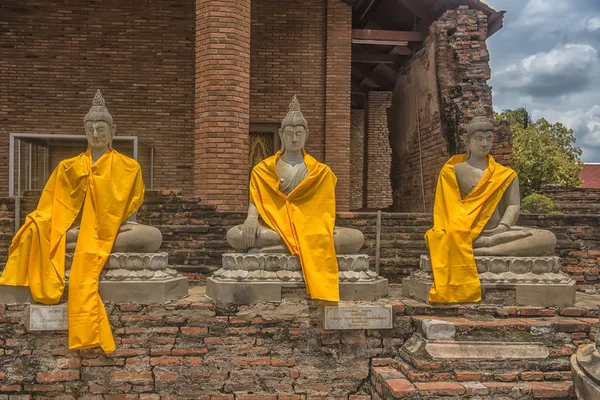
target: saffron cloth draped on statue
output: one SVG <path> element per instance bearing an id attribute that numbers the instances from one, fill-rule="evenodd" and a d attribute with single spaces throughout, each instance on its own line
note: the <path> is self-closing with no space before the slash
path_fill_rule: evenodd
<path id="1" fill-rule="evenodd" d="M 299 256 L 308 293 L 312 298 L 330 301 L 339 301 L 338 268 L 333 236 L 335 219 L 335 187 L 337 178 L 328 166 L 319 162 L 304 152 L 304 159 L 308 172 L 306 178 L 286 196 L 279 189 L 279 178 L 276 167 L 281 152 L 277 154 L 262 161 L 253 168 L 250 181 L 250 199 L 257 209 L 264 222 L 281 236 L 291 254 Z"/>
<path id="2" fill-rule="evenodd" d="M 443 167 L 438 178 L 434 206 L 434 226 L 424 235 L 429 249 L 434 281 L 429 294 L 429 300 L 433 302 L 477 302 L 481 300 L 481 288 L 473 251 L 473 241 L 478 237 L 497 206 L 505 191 L 516 176 L 516 172 L 495 162 L 492 156 L 488 156 L 489 164 L 478 184 L 469 194 L 462 198 L 454 169 L 455 164 L 467 161 L 466 155 L 458 155 L 451 158 Z"/>
<path id="3" fill-rule="evenodd" d="M 42 193 L 36 210 L 27 216 L 24 224 L 16 234 L 9 249 L 9 258 L 0 280 L 0 284 L 15 286 L 29 286 L 34 301 L 46 304 L 57 304 L 61 298 L 65 285 L 65 255 L 66 233 L 81 211 L 81 224 L 69 277 L 68 310 L 69 349 L 82 349 L 101 346 L 107 354 L 116 349 L 106 311 L 98 293 L 99 276 L 110 254 L 121 224 L 143 204 L 144 188 L 139 163 L 109 148 L 93 165 L 90 149 L 76 157 L 62 161 L 53 172 Z"/>

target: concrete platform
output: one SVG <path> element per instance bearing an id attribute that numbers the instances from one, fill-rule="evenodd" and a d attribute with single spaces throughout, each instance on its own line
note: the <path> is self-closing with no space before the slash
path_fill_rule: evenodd
<path id="1" fill-rule="evenodd" d="M 142 280 L 134 281 L 101 281 L 99 284 L 99 292 L 103 302 L 122 303 L 153 304 L 165 303 L 169 301 L 180 299 L 188 294 L 188 278 L 180 276 L 178 277 L 161 280 L 141 281 Z M 34 303 L 28 287 L 17 287 L 0 285 L 0 304 L 15 304 Z M 67 300 L 68 288 L 65 288 L 61 302 Z"/>
<path id="2" fill-rule="evenodd" d="M 236 305 L 253 304 L 265 302 L 282 302 L 282 289 L 287 288 L 304 288 L 304 282 L 293 283 L 273 280 L 267 281 L 225 281 L 215 277 L 209 277 L 206 282 L 206 295 L 210 298 L 222 304 L 232 304 Z M 388 295 L 388 280 L 380 277 L 376 279 L 368 281 L 346 282 L 340 282 L 339 287 L 341 301 L 374 301 L 380 298 Z"/>

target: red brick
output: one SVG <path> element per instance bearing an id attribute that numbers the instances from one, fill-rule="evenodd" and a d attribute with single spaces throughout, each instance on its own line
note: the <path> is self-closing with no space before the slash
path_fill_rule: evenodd
<path id="1" fill-rule="evenodd" d="M 533 398 L 562 398 L 572 396 L 574 395 L 573 387 L 572 383 L 557 383 L 535 382 L 529 382 L 528 385 L 533 391 Z"/>
<path id="2" fill-rule="evenodd" d="M 66 381 L 71 381 L 78 380 L 80 376 L 79 371 L 73 370 L 68 371 L 52 372 L 37 372 L 36 378 L 39 383 L 48 383 Z"/>
<path id="3" fill-rule="evenodd" d="M 258 394 L 240 394 L 236 395 L 236 400 L 277 400 L 278 395 Z"/>
<path id="4" fill-rule="evenodd" d="M 155 369 L 154 374 L 156 381 L 164 382 L 176 380 L 179 376 L 179 372 L 168 372 L 156 371 Z"/>
<path id="5" fill-rule="evenodd" d="M 541 372 L 537 371 L 533 371 L 529 372 L 521 372 L 521 379 L 525 381 L 542 381 L 544 376 L 545 375 Z"/>
<path id="6" fill-rule="evenodd" d="M 180 358 L 176 357 L 151 357 L 150 360 L 150 365 L 154 366 L 157 365 L 177 365 L 181 363 L 181 362 Z"/>
<path id="7" fill-rule="evenodd" d="M 126 382 L 136 384 L 140 384 L 149 383 L 153 381 L 152 372 L 138 372 L 120 371 L 116 371 L 111 373 L 111 380 L 116 383 L 121 383 Z"/>
<path id="8" fill-rule="evenodd" d="M 65 387 L 61 384 L 32 384 L 30 385 L 24 385 L 24 391 L 29 392 L 63 392 Z"/>
<path id="9" fill-rule="evenodd" d="M 482 378 L 482 374 L 480 373 L 474 372 L 460 371 L 456 371 L 455 374 L 456 380 L 461 381 L 478 381 Z"/>
<path id="10" fill-rule="evenodd" d="M 18 392 L 22 391 L 22 389 L 21 385 L 3 385 L 1 386 L 0 387 L 0 392 L 4 393 L 7 392 Z"/>
<path id="11" fill-rule="evenodd" d="M 421 395 L 460 395 L 464 394 L 466 390 L 464 386 L 459 383 L 453 382 L 421 382 L 413 384 L 418 390 Z"/>
<path id="12" fill-rule="evenodd" d="M 193 335 L 208 334 L 208 328 L 204 327 L 181 327 L 181 332 L 186 335 Z"/>
<path id="13" fill-rule="evenodd" d="M 495 374 L 494 377 L 497 381 L 504 382 L 513 382 L 518 380 L 518 373 L 513 373 Z"/>
<path id="14" fill-rule="evenodd" d="M 385 384 L 389 389 L 393 396 L 397 398 L 407 397 L 412 395 L 416 392 L 415 387 L 408 380 L 404 379 L 385 379 Z"/>

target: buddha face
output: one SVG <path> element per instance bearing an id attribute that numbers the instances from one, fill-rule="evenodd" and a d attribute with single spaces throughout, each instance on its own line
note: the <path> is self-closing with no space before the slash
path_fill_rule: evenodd
<path id="1" fill-rule="evenodd" d="M 289 151 L 301 151 L 304 147 L 308 133 L 308 130 L 304 126 L 300 125 L 288 125 L 279 130 L 280 137 L 283 145 L 284 150 Z"/>
<path id="2" fill-rule="evenodd" d="M 115 132 L 116 128 L 115 126 L 111 127 L 106 121 L 100 120 L 96 120 L 92 121 L 85 121 L 85 129 L 88 142 L 89 146 L 93 149 L 106 149 L 109 145 Z"/>
<path id="3" fill-rule="evenodd" d="M 467 143 L 467 147 L 470 154 L 479 157 L 486 157 L 490 152 L 492 147 L 493 139 L 493 130 L 487 130 L 485 131 L 476 131 L 469 136 Z"/>

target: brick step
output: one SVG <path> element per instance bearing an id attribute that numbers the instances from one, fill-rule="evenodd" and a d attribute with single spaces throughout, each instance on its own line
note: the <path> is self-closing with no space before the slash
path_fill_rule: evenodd
<path id="1" fill-rule="evenodd" d="M 564 346 L 564 338 L 569 337 L 576 346 L 593 342 L 595 338 L 594 332 L 598 326 L 598 319 L 582 317 L 547 317 L 499 318 L 491 316 L 447 317 L 429 316 L 412 316 L 413 325 L 428 339 L 438 339 L 462 341 L 532 342 L 540 342 L 545 344 L 550 348 L 551 356 L 566 356 L 570 353 Z M 432 326 L 431 321 L 439 321 L 438 325 Z M 427 324 L 430 328 L 424 328 Z"/>
<path id="2" fill-rule="evenodd" d="M 461 317 L 468 315 L 473 319 L 478 316 L 492 318 L 525 318 L 550 317 L 593 318 L 597 319 L 600 313 L 597 305 L 600 300 L 600 296 L 581 293 L 576 293 L 576 304 L 571 307 L 551 307 L 511 306 L 487 304 L 455 304 L 433 305 L 416 300 L 402 297 L 401 300 L 406 310 L 406 315 L 420 316 L 453 317 Z"/>
<path id="3" fill-rule="evenodd" d="M 525 371 L 520 373 L 488 375 L 477 372 L 459 371 L 448 373 L 417 373 L 412 371 L 409 365 L 397 362 L 390 358 L 374 358 L 372 362 L 370 377 L 372 398 L 376 400 L 383 399 L 422 399 L 443 398 L 447 396 L 457 396 L 461 399 L 494 399 L 507 395 L 514 399 L 531 398 L 575 399 L 572 383 L 568 378 L 563 381 L 545 381 L 544 373 L 537 371 Z M 567 378 L 566 372 L 563 377 Z"/>

